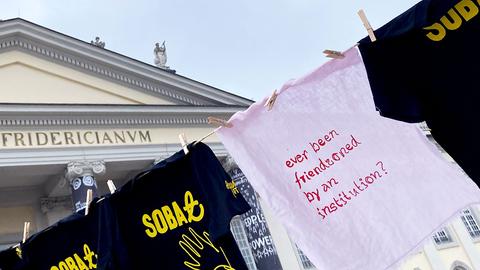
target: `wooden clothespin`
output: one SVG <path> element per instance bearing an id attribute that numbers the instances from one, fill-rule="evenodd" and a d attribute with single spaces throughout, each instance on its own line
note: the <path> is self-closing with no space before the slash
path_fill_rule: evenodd
<path id="1" fill-rule="evenodd" d="M 277 91 L 278 90 L 274 90 L 274 91 L 267 101 L 264 106 L 268 108 L 268 111 L 271 111 L 273 107 L 278 96 Z"/>
<path id="2" fill-rule="evenodd" d="M 188 145 L 186 137 L 184 133 L 180 133 L 182 134 L 179 134 L 179 140 L 180 138 L 181 145 L 186 156 L 187 153 L 188 154 L 189 151 L 187 145 Z"/>
<path id="3" fill-rule="evenodd" d="M 91 203 L 93 199 L 93 193 L 92 189 L 88 189 L 87 192 L 86 202 L 85 211 L 85 216 L 88 215 L 89 211 L 89 208 Z"/>
<path id="4" fill-rule="evenodd" d="M 226 120 L 209 116 L 211 117 L 207 117 L 208 123 L 213 125 L 217 125 L 217 126 L 229 128 L 233 127 L 233 125 Z M 212 130 L 212 131 L 204 136 L 198 140 L 194 142 L 193 146 L 197 145 L 198 143 L 215 134 L 215 130 Z"/>
<path id="5" fill-rule="evenodd" d="M 214 117 L 208 117 L 208 123 L 214 125 L 230 128 L 234 126 L 226 120 Z"/>
<path id="6" fill-rule="evenodd" d="M 363 9 L 362 9 L 358 11 L 358 15 L 359 15 L 362 22 L 367 31 L 370 38 L 372 42 L 375 42 L 377 40 L 372 27 L 369 22 Z"/>
<path id="7" fill-rule="evenodd" d="M 22 243 L 26 243 L 25 242 L 29 236 L 30 232 L 30 222 L 24 222 L 24 227 L 23 234 Z"/>
<path id="8" fill-rule="evenodd" d="M 324 53 L 326 57 L 337 59 L 343 59 L 345 57 L 343 53 L 338 51 L 330 50 L 324 50 L 323 53 Z"/>
<path id="9" fill-rule="evenodd" d="M 107 185 L 109 189 L 111 194 L 115 193 L 116 189 L 116 187 L 112 180 L 107 180 Z"/>

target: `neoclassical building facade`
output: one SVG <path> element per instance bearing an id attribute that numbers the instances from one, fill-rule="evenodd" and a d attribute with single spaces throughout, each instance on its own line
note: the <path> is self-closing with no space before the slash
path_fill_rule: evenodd
<path id="1" fill-rule="evenodd" d="M 85 190 L 79 187 L 84 185 L 93 189 L 99 196 L 108 192 L 107 181 L 112 179 L 117 188 L 144 169 L 182 149 L 178 134 L 183 133 L 190 142 L 201 138 L 213 131 L 215 126 L 209 124 L 207 118 L 212 117 L 227 119 L 236 112 L 246 109 L 253 101 L 182 76 L 165 66 L 164 60 L 159 67 L 142 62 L 106 49 L 98 39 L 91 43 L 76 39 L 19 18 L 0 22 L 0 249 L 16 244 L 22 239 L 24 222 L 31 222 L 30 233 L 38 232 L 85 205 Z M 278 223 L 258 205 L 258 211 L 248 216 L 236 218 L 232 223 L 232 229 L 250 269 L 301 269 L 301 260 L 295 247 Z M 214 134 L 204 140 L 212 149 L 220 160 L 225 162 L 228 153 Z M 229 162 L 229 167 L 240 185 L 244 185 L 244 175 Z M 262 236 L 256 235 L 251 228 L 268 223 L 268 231 L 262 232 Z M 261 261 L 270 262 L 277 268 L 261 268 Z"/>
<path id="2" fill-rule="evenodd" d="M 181 150 L 178 134 L 184 133 L 189 141 L 198 140 L 213 130 L 214 126 L 208 124 L 207 117 L 227 119 L 236 112 L 248 108 L 253 101 L 177 74 L 171 70 L 144 63 L 93 44 L 76 39 L 21 19 L 0 21 L 0 250 L 21 241 L 24 221 L 31 222 L 31 233 L 37 232 L 63 218 L 82 206 L 84 194 L 76 191 L 81 184 L 96 186 L 98 196 L 109 192 L 106 182 L 110 179 L 119 187 L 143 169 Z M 254 196 L 249 199 L 259 209 L 250 216 L 234 219 L 232 229 L 250 269 L 286 269 L 290 270 L 315 269 L 308 259 L 290 240 L 286 232 L 268 209 Z M 480 232 L 477 221 L 478 208 L 464 210 L 462 216 L 433 237 L 424 249 L 405 262 L 403 269 L 442 270 L 480 269 Z M 232 167 L 227 157 L 228 153 L 214 134 L 204 140 L 227 167 Z M 230 171 L 240 186 L 247 182 L 237 167 Z M 250 231 L 252 226 L 268 225 L 261 238 Z"/>

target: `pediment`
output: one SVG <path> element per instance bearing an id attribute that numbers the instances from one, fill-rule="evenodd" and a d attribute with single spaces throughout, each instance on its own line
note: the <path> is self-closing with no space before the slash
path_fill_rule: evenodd
<path id="1" fill-rule="evenodd" d="M 0 22 L 0 79 L 2 80 L 0 102 L 13 103 L 23 103 L 27 101 L 39 103 L 132 104 L 166 105 L 221 106 L 249 106 L 253 101 L 145 63 L 54 31 L 18 18 Z"/>
<path id="2" fill-rule="evenodd" d="M 83 73 L 36 57 L 22 52 L 15 51 L 0 53 L 0 90 L 2 94 L 0 96 L 0 103 L 21 103 L 50 104 L 120 104 L 125 105 L 130 104 L 153 105 L 176 105 L 173 101 L 156 96 L 150 95 L 107 80 L 100 79 L 94 76 Z"/>

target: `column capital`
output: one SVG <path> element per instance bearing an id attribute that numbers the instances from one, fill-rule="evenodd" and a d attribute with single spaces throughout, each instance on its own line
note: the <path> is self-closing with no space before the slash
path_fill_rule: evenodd
<path id="1" fill-rule="evenodd" d="M 100 160 L 98 161 L 77 161 L 69 162 L 67 165 L 65 176 L 67 180 L 71 181 L 77 177 L 89 175 L 89 176 L 100 175 L 104 174 L 106 170 L 105 162 Z"/>
<path id="2" fill-rule="evenodd" d="M 78 161 L 68 162 L 65 175 L 66 180 L 70 182 L 70 184 L 72 191 L 72 198 L 76 213 L 77 212 L 85 208 L 86 204 L 86 198 L 88 190 L 93 190 L 93 196 L 96 197 L 97 195 L 97 184 L 95 178 L 98 175 L 104 174 L 106 170 L 105 162 L 100 160 L 87 160 L 83 161 Z"/>

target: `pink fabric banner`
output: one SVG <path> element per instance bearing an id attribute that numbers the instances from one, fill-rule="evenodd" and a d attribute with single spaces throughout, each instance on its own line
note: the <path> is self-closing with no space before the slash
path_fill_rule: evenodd
<path id="1" fill-rule="evenodd" d="M 456 167 L 448 162 L 417 126 L 380 117 L 375 108 L 364 66 L 356 48 L 347 51 L 344 59 L 331 61 L 303 78 L 288 82 L 281 90 L 272 111 L 268 111 L 264 106 L 266 99 L 256 103 L 244 112 L 237 113 L 230 120 L 234 127 L 218 129 L 217 134 L 255 189 L 284 225 L 291 237 L 319 269 L 386 269 L 394 267 L 407 255 L 418 247 L 442 225 L 468 205 L 479 202 L 480 194 L 478 187 Z"/>

